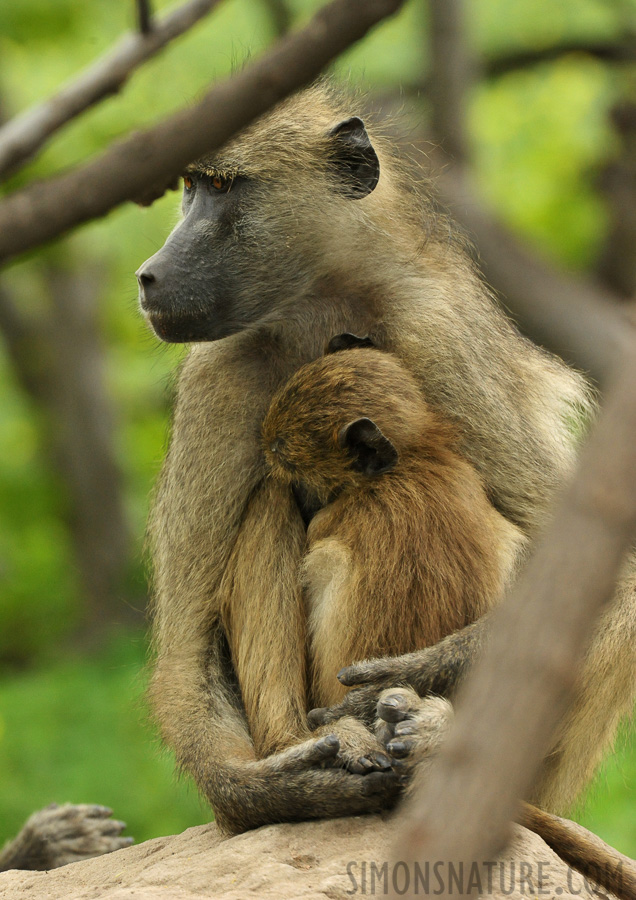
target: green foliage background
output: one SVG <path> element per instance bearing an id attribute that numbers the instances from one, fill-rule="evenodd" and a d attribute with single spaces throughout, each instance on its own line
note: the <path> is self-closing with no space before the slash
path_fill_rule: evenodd
<path id="1" fill-rule="evenodd" d="M 53 800 L 111 804 L 139 841 L 205 821 L 210 816 L 187 781 L 175 781 L 171 759 L 158 748 L 143 702 L 144 637 L 123 627 L 100 654 L 71 654 L 64 648 L 82 602 L 68 535 L 59 517 L 64 498 L 44 459 L 40 416 L 20 390 L 0 346 L 0 658 L 29 658 L 33 664 L 25 671 L 7 668 L 0 682 L 0 841 L 16 831 L 29 812 Z M 598 254 L 606 228 L 606 211 L 595 189 L 595 176 L 616 150 L 606 111 L 628 77 L 580 53 L 478 85 L 469 108 L 475 175 L 482 193 L 508 224 L 547 257 L 564 266 L 584 269 Z M 149 495 L 165 450 L 172 376 L 184 350 L 159 344 L 146 330 L 136 310 L 135 268 L 158 248 L 178 218 L 178 197 L 170 193 L 147 210 L 127 205 L 51 247 L 13 265 L 3 277 L 23 307 L 36 316 L 44 307 L 46 290 L 38 260 L 47 254 L 69 266 L 93 265 L 100 276 L 100 312 L 107 355 L 107 378 L 118 416 L 117 452 L 126 480 L 126 502 L 140 558 Z M 82 161 L 118 137 L 192 101 L 208 85 L 262 50 L 273 37 L 265 4 L 259 0 L 226 0 L 212 17 L 138 72 L 124 91 L 67 128 L 35 162 L 13 179 L 11 187 Z M 7 115 L 42 99 L 107 48 L 132 24 L 133 3 L 108 0 L 20 0 L 0 5 L 0 92 Z M 636 17 L 635 0 L 515 0 L 474 0 L 469 6 L 474 44 L 479 54 L 543 47 L 567 39 L 612 37 Z M 336 66 L 337 76 L 373 89 L 416 83 L 426 72 L 426 3 L 411 0 L 400 14 L 343 57 Z M 624 851 L 636 856 L 636 818 L 633 813 L 636 760 L 627 731 L 592 792 L 581 820 Z M 139 562 L 121 602 L 144 604 L 144 574 Z M 290 2 L 299 24 L 322 4 L 316 0 Z"/>

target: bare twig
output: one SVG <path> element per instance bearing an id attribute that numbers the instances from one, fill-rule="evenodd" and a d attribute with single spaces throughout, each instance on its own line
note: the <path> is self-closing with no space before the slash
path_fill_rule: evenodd
<path id="1" fill-rule="evenodd" d="M 315 78 L 327 64 L 384 18 L 396 12 L 405 0 L 334 0 L 319 11 L 305 28 L 282 39 L 263 57 L 231 78 L 215 86 L 199 104 L 173 115 L 148 131 L 135 134 L 85 165 L 49 181 L 31 185 L 9 197 L 0 207 L 0 260 L 5 260 L 55 237 L 83 222 L 101 216 L 125 200 L 141 197 L 149 191 L 162 191 L 189 162 L 225 142 L 234 134 L 281 99 Z"/>
<path id="2" fill-rule="evenodd" d="M 617 155 L 605 165 L 597 180 L 598 187 L 607 201 L 609 221 L 603 248 L 596 267 L 599 277 L 622 298 L 636 297 L 636 103 L 626 98 L 617 102 L 610 111 L 610 117 L 617 133 L 620 149 Z"/>
<path id="3" fill-rule="evenodd" d="M 32 157 L 57 130 L 108 95 L 118 92 L 136 68 L 159 51 L 171 41 L 189 29 L 216 6 L 221 0 L 191 0 L 168 14 L 160 21 L 154 21 L 152 31 L 128 34 L 109 52 L 49 99 L 17 116 L 0 129 L 0 177 L 5 176 Z"/>
<path id="4" fill-rule="evenodd" d="M 46 394 L 46 380 L 39 361 L 45 356 L 46 341 L 43 331 L 26 317 L 5 286 L 0 281 L 0 332 L 3 336 L 6 351 L 13 365 L 15 373 L 24 390 L 39 401 Z"/>
<path id="5" fill-rule="evenodd" d="M 592 625 L 613 594 L 618 572 L 636 530 L 636 340 L 632 339 L 621 363 L 618 377 L 608 390 L 600 420 L 582 454 L 576 477 L 561 499 L 553 521 L 508 602 L 495 614 L 490 645 L 457 700 L 457 723 L 425 786 L 410 808 L 396 845 L 400 859 L 471 863 L 492 860 L 508 841 L 511 821 L 516 817 L 518 798 L 526 796 L 555 729 L 570 700 L 577 670 L 589 641 Z"/>
<path id="6" fill-rule="evenodd" d="M 153 29 L 152 13 L 150 0 L 136 0 L 138 24 L 140 32 L 145 35 L 148 35 Z"/>

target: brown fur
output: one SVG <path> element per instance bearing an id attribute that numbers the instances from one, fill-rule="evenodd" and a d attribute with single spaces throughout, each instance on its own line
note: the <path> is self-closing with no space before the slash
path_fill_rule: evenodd
<path id="1" fill-rule="evenodd" d="M 371 349 L 356 349 L 327 356 L 301 368 L 275 396 L 263 426 L 265 454 L 275 479 L 287 484 L 298 481 L 325 504 L 335 492 L 336 497 L 311 520 L 307 535 L 308 549 L 303 566 L 310 635 L 312 683 L 309 696 L 314 707 L 339 703 L 346 689 L 336 680 L 337 671 L 361 659 L 401 655 L 435 643 L 483 615 L 501 595 L 523 543 L 522 533 L 494 510 L 473 467 L 457 453 L 458 433 L 426 404 L 415 381 L 393 356 Z M 371 475 L 355 470 L 349 451 L 338 443 L 339 430 L 361 416 L 370 418 L 399 453 L 396 466 L 384 474 Z"/>
<path id="2" fill-rule="evenodd" d="M 448 224 L 435 218 L 410 166 L 401 164 L 376 128 L 369 131 L 380 162 L 380 182 L 368 196 L 353 200 L 339 189 L 329 162 L 329 130 L 351 112 L 351 102 L 317 86 L 286 101 L 192 171 L 232 171 L 238 182 L 224 197 L 233 214 L 196 231 L 197 253 L 189 253 L 180 226 L 140 273 L 169 256 L 161 280 L 155 267 L 153 287 L 164 308 L 152 321 L 162 334 L 199 335 L 180 376 L 171 445 L 156 499 L 150 531 L 154 560 L 154 641 L 157 656 L 151 694 L 164 737 L 214 807 L 221 825 L 236 830 L 274 821 L 381 809 L 396 791 L 385 779 L 314 767 L 312 762 L 328 745 L 312 744 L 299 712 L 307 708 L 298 574 L 302 556 L 302 521 L 287 493 L 269 480 L 259 432 L 274 392 L 303 364 L 317 358 L 332 335 L 346 331 L 371 335 L 380 348 L 394 353 L 416 381 L 433 409 L 439 409 L 458 431 L 461 451 L 475 467 L 495 508 L 531 537 L 541 528 L 556 490 L 570 471 L 574 457 L 573 423 L 590 412 L 588 393 L 582 378 L 520 336 L 490 297 L 461 247 L 449 237 Z M 578 705 L 561 736 L 556 763 L 541 790 L 541 800 L 557 809 L 572 801 L 590 775 L 619 718 L 633 705 L 636 620 L 628 591 L 608 615 L 589 654 Z M 231 608 L 251 609 L 240 624 L 254 632 L 245 655 L 254 685 L 244 695 L 228 649 Z M 469 659 L 479 627 L 473 625 L 442 643 L 441 670 L 461 652 Z M 264 748 L 290 747 L 263 759 L 252 737 L 250 717 L 257 706 L 261 722 L 273 722 L 271 734 L 257 738 Z M 224 328 L 169 334 L 185 311 L 212 324 L 221 316 Z M 421 671 L 421 658 L 415 657 L 403 664 Z M 165 272 L 172 273 L 172 286 L 163 288 Z M 227 285 L 218 309 L 213 297 Z M 298 750 L 293 740 L 308 739 Z"/>

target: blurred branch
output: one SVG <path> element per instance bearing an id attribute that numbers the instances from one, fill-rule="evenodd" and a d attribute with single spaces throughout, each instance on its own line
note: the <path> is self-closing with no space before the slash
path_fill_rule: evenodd
<path id="1" fill-rule="evenodd" d="M 468 154 L 465 132 L 466 104 L 476 69 L 470 57 L 463 19 L 463 0 L 429 0 L 431 15 L 430 32 L 432 63 L 430 96 L 434 137 L 445 151 L 428 151 L 439 170 L 437 183 L 444 202 L 451 208 L 453 214 L 474 238 L 480 252 L 481 264 L 487 281 L 501 293 L 523 331 L 535 340 L 591 374 L 601 383 L 606 380 L 627 341 L 632 338 L 632 323 L 613 292 L 590 280 L 560 272 L 524 247 L 484 206 L 473 187 L 465 164 Z"/>
<path id="2" fill-rule="evenodd" d="M 290 30 L 292 22 L 292 13 L 286 1 L 287 0 L 262 0 L 263 4 L 267 9 L 273 24 L 275 31 L 278 36 L 283 36 Z"/>
<path id="3" fill-rule="evenodd" d="M 119 598 L 130 550 L 128 524 L 123 502 L 122 477 L 114 449 L 114 413 L 106 387 L 104 350 L 98 320 L 98 297 L 103 280 L 97 268 L 84 265 L 75 273 L 59 265 L 49 264 L 45 273 L 53 307 L 47 344 L 47 404 L 55 461 L 67 491 L 68 501 L 66 513 L 86 600 L 82 625 L 84 634 L 96 638 L 103 637 L 104 625 L 129 613 Z"/>
<path id="4" fill-rule="evenodd" d="M 463 0 L 429 0 L 430 28 L 431 67 L 427 84 L 427 89 L 431 102 L 431 124 L 435 140 L 441 143 L 446 153 L 454 160 L 461 161 L 467 157 L 466 126 L 466 115 L 467 91 L 472 80 L 473 66 L 464 32 Z"/>
<path id="5" fill-rule="evenodd" d="M 409 809 L 395 846 L 400 860 L 463 863 L 468 871 L 472 863 L 493 860 L 509 840 L 511 822 L 518 812 L 518 799 L 527 795 L 556 726 L 568 707 L 578 668 L 587 647 L 593 623 L 612 596 L 620 567 L 636 530 L 636 341 L 633 336 L 620 362 L 618 376 L 607 393 L 601 416 L 582 454 L 575 478 L 558 503 L 554 519 L 507 602 L 494 614 L 490 644 L 457 699 L 457 724 Z"/>
<path id="6" fill-rule="evenodd" d="M 152 13 L 150 0 L 136 0 L 138 25 L 140 32 L 144 35 L 148 35 L 153 30 L 154 26 L 152 19 Z"/>
<path id="7" fill-rule="evenodd" d="M 633 321 L 628 308 L 609 290 L 591 280 L 560 271 L 529 250 L 487 210 L 475 191 L 466 172 L 460 167 L 448 167 L 438 177 L 438 186 L 443 200 L 450 208 L 454 216 L 470 233 L 479 249 L 481 267 L 488 282 L 500 292 L 523 332 L 581 369 L 588 372 L 601 384 L 605 383 L 626 343 L 632 339 Z"/>
<path id="8" fill-rule="evenodd" d="M 152 30 L 127 35 L 113 48 L 51 98 L 15 117 L 0 129 L 0 177 L 5 177 L 37 153 L 49 137 L 70 121 L 109 95 L 117 93 L 139 66 L 157 53 L 171 41 L 188 30 L 218 4 L 221 0 L 192 0 L 169 13 L 160 21 L 154 21 Z"/>
<path id="9" fill-rule="evenodd" d="M 44 448 L 50 464 L 62 480 L 67 498 L 63 514 L 69 525 L 86 603 L 83 610 L 82 630 L 85 635 L 98 637 L 108 623 L 130 613 L 117 599 L 128 560 L 128 528 L 122 500 L 121 477 L 113 446 L 113 414 L 105 385 L 103 351 L 100 339 L 97 312 L 97 293 L 103 280 L 85 266 L 80 274 L 71 274 L 58 265 L 49 264 L 44 274 L 53 309 L 45 318 L 35 321 L 24 315 L 4 284 L 0 284 L 0 330 L 17 379 L 31 400 L 44 414 Z"/>
<path id="10" fill-rule="evenodd" d="M 315 15 L 305 28 L 282 39 L 263 57 L 229 79 L 217 85 L 196 105 L 173 115 L 153 128 L 112 146 L 103 154 L 77 169 L 47 181 L 31 185 L 7 198 L 0 207 L 0 260 L 5 260 L 54 238 L 80 223 L 99 217 L 126 200 L 157 198 L 190 161 L 223 144 L 234 134 L 283 98 L 314 79 L 327 64 L 384 18 L 398 11 L 405 0 L 333 0 Z"/>
<path id="11" fill-rule="evenodd" d="M 566 42 L 550 47 L 498 54 L 483 61 L 483 73 L 486 77 L 495 78 L 513 71 L 531 67 L 542 63 L 555 61 L 569 54 L 583 54 L 591 56 L 605 62 L 636 62 L 636 40 L 630 38 L 620 41 L 597 41 L 593 42 L 577 41 Z"/>
<path id="12" fill-rule="evenodd" d="M 45 395 L 45 378 L 41 368 L 37 361 L 43 359 L 44 339 L 43 329 L 37 328 L 35 324 L 30 322 L 15 302 L 4 284 L 0 283 L 0 331 L 5 341 L 8 354 L 19 382 L 25 391 L 38 402 L 42 402 Z"/>
<path id="13" fill-rule="evenodd" d="M 597 268 L 598 277 L 622 298 L 636 297 L 636 102 L 625 99 L 615 104 L 611 111 L 611 119 L 617 135 L 620 148 L 618 155 L 605 166 L 598 179 L 598 186 L 607 203 L 609 215 L 609 227 Z"/>

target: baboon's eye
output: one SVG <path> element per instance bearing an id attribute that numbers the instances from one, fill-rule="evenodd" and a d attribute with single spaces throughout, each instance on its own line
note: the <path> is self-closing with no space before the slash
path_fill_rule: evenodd
<path id="1" fill-rule="evenodd" d="M 194 182 L 191 176 L 185 175 L 183 179 L 184 186 L 186 191 L 188 192 L 192 190 L 194 186 Z"/>
<path id="2" fill-rule="evenodd" d="M 212 177 L 211 182 L 212 186 L 216 191 L 223 192 L 229 191 L 232 183 L 232 179 L 221 175 L 216 175 Z"/>

